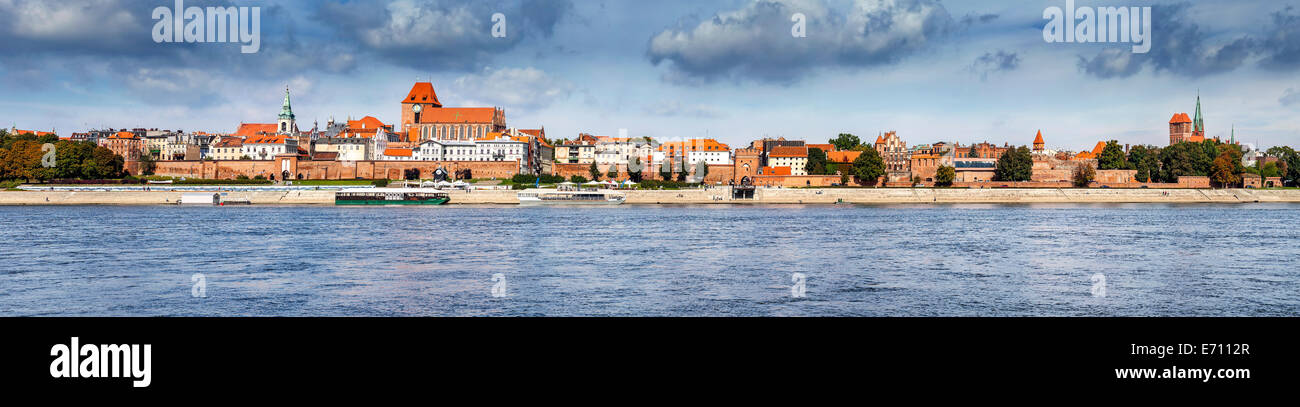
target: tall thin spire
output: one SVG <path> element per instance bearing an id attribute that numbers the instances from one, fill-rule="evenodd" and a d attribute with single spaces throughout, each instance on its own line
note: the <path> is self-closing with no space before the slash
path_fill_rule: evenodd
<path id="1" fill-rule="evenodd" d="M 287 84 L 285 90 L 285 95 L 282 107 L 282 110 L 279 116 L 280 119 L 284 119 L 291 120 L 295 118 L 291 108 L 290 95 L 289 88 Z"/>
<path id="2" fill-rule="evenodd" d="M 1196 108 L 1194 122 L 1194 131 L 1204 133 L 1203 114 L 1202 116 L 1201 100 L 1198 89 Z"/>

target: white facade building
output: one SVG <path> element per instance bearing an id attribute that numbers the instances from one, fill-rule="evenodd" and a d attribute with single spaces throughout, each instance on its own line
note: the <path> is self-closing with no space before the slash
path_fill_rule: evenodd
<path id="1" fill-rule="evenodd" d="M 298 150 L 297 139 L 282 135 L 260 135 L 250 137 L 245 139 L 242 145 L 242 155 L 247 156 L 254 160 L 272 160 L 276 155 L 283 154 L 297 154 Z"/>

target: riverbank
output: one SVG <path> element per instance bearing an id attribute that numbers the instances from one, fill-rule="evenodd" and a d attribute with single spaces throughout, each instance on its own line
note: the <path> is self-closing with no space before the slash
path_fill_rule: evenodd
<path id="1" fill-rule="evenodd" d="M 974 203 L 1209 203 L 1300 202 L 1300 190 L 1223 189 L 1219 190 L 1184 189 L 968 189 L 880 188 L 758 189 L 752 199 L 732 199 L 729 188 L 705 190 L 650 190 L 626 191 L 628 204 L 833 204 L 839 202 L 859 204 Z M 0 191 L 0 205 L 163 205 L 176 203 L 183 192 L 134 191 L 128 192 L 84 191 Z M 226 192 L 225 199 L 246 200 L 254 205 L 333 205 L 334 191 L 258 191 L 254 192 Z M 476 191 L 450 191 L 451 204 L 517 204 L 516 191 L 504 190 L 480 190 Z"/>

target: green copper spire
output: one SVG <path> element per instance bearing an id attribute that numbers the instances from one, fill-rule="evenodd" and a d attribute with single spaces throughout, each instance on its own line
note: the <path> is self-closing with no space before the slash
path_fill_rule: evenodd
<path id="1" fill-rule="evenodd" d="M 1204 129 L 1202 112 L 1201 105 L 1201 100 L 1198 92 L 1196 107 L 1194 122 L 1194 131 L 1204 133 Z"/>
<path id="2" fill-rule="evenodd" d="M 278 118 L 282 119 L 291 120 L 295 118 L 291 108 L 289 88 L 286 85 L 286 90 L 281 112 Z M 1198 115 L 1199 118 L 1199 112 Z"/>

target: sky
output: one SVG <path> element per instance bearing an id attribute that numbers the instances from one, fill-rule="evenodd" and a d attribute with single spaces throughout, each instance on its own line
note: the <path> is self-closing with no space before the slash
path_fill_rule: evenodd
<path id="1" fill-rule="evenodd" d="M 1130 44 L 1048 43 L 1043 37 L 1046 7 L 1066 7 L 1066 1 L 813 0 L 616 0 L 387 0 L 185 1 L 184 6 L 260 7 L 260 51 L 242 54 L 239 44 L 154 42 L 155 7 L 174 8 L 174 0 L 0 0 L 0 126 L 68 133 L 95 128 L 157 128 L 231 133 L 240 123 L 274 123 L 287 85 L 300 128 L 369 115 L 391 124 L 399 120 L 400 102 L 416 80 L 432 82 L 444 107 L 503 107 L 509 127 L 546 129 L 549 138 L 572 138 L 579 134 L 648 136 L 664 140 L 710 137 L 737 147 L 764 136 L 823 142 L 843 132 L 865 139 L 892 130 L 911 145 L 941 141 L 1029 144 L 1040 129 L 1051 149 L 1079 151 L 1111 138 L 1125 144 L 1167 145 L 1169 119 L 1176 113 L 1193 113 L 1199 93 L 1208 134 L 1268 146 L 1300 143 L 1300 0 L 1244 0 L 1228 2 L 1076 1 L 1076 6 L 1152 6 L 1151 51 L 1133 54 Z M 803 15 L 805 37 L 791 36 L 794 14 Z M 492 36 L 497 12 L 504 16 L 504 37 Z"/>

